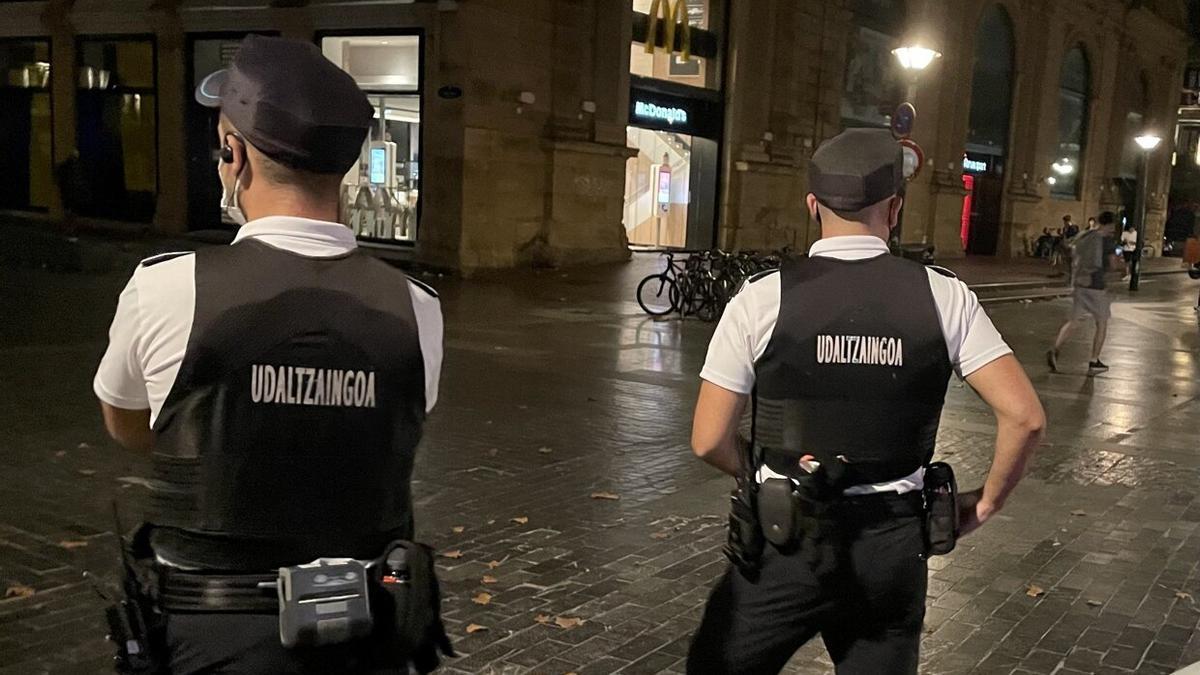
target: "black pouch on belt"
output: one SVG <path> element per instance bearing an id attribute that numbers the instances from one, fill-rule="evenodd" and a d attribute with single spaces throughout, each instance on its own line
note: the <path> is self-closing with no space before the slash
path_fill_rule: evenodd
<path id="1" fill-rule="evenodd" d="M 758 491 L 757 506 L 764 538 L 778 548 L 784 548 L 793 544 L 801 537 L 796 489 L 791 478 L 768 478 L 762 482 Z"/>
<path id="2" fill-rule="evenodd" d="M 378 662 L 402 667 L 410 662 L 419 673 L 430 673 L 438 667 L 441 655 L 455 656 L 440 615 L 440 590 L 436 576 L 433 551 L 423 544 L 399 540 L 388 545 L 383 554 L 373 565 L 372 605 L 375 621 Z"/>
<path id="3" fill-rule="evenodd" d="M 925 469 L 924 483 L 926 555 L 944 555 L 954 550 L 958 534 L 958 496 L 957 487 L 952 467 L 945 462 L 934 462 Z"/>

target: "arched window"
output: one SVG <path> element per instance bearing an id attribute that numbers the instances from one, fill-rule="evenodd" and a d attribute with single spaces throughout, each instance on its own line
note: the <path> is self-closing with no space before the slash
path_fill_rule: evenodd
<path id="1" fill-rule="evenodd" d="M 1084 158 L 1089 112 L 1090 80 L 1090 64 L 1084 49 L 1079 45 L 1068 51 L 1064 57 L 1060 79 L 1058 141 L 1056 146 L 1054 159 L 1050 168 L 1051 194 L 1056 197 L 1070 199 L 1079 199 L 1079 177 Z"/>
<path id="2" fill-rule="evenodd" d="M 847 51 L 841 111 L 843 125 L 847 127 L 887 126 L 896 107 L 901 101 L 902 83 L 896 58 L 891 52 L 897 46 L 905 25 L 906 9 L 904 0 L 851 0 L 850 7 L 853 13 L 854 28 Z"/>
<path id="3" fill-rule="evenodd" d="M 979 155 L 971 159 L 984 162 L 992 173 L 1001 174 L 1008 143 L 1013 89 L 1013 72 L 1015 41 L 1010 17 L 1003 7 L 997 4 L 985 11 L 976 33 L 975 65 L 972 82 L 972 94 L 966 151 L 970 155 Z"/>

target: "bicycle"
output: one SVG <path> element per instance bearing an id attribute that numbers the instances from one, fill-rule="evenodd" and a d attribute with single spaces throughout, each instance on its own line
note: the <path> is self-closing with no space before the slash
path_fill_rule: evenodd
<path id="1" fill-rule="evenodd" d="M 636 292 L 637 303 L 648 314 L 652 316 L 663 316 L 675 311 L 679 304 L 679 293 L 676 281 L 679 277 L 679 272 L 684 268 L 684 263 L 678 263 L 674 260 L 675 254 L 671 252 L 664 252 L 667 262 L 665 270 L 658 274 L 653 274 L 646 277 L 639 283 Z"/>

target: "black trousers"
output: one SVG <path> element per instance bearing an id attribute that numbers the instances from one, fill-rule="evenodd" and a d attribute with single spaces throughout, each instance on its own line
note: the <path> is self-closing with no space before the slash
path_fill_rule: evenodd
<path id="1" fill-rule="evenodd" d="M 170 672 L 174 675 L 299 675 L 339 673 L 373 674 L 398 673 L 406 674 L 408 670 L 373 665 L 370 645 L 363 642 L 306 650 L 285 649 L 280 643 L 278 616 L 273 614 L 196 614 L 178 613 L 167 615 L 166 640 L 170 658 Z"/>
<path id="2" fill-rule="evenodd" d="M 841 509 L 837 519 L 838 541 L 827 549 L 837 562 L 828 573 L 814 563 L 814 551 L 802 547 L 785 555 L 767 543 L 760 580 L 751 584 L 732 565 L 714 588 L 688 655 L 687 672 L 694 675 L 740 674 L 777 674 L 799 648 L 820 633 L 839 675 L 909 675 L 917 673 L 927 580 L 921 517 L 910 507 L 894 508 L 898 500 L 889 499 L 889 505 L 880 509 L 882 497 L 872 496 L 851 500 L 867 507 Z"/>

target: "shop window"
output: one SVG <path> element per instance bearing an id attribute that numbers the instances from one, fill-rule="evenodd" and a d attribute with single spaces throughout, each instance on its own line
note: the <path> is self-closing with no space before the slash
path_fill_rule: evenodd
<path id="1" fill-rule="evenodd" d="M 50 94 L 50 44 L 43 40 L 0 41 L 0 74 L 4 78 L 0 83 L 0 177 L 0 209 L 27 210 L 43 210 L 48 209 L 53 189 L 52 138 Z"/>
<path id="2" fill-rule="evenodd" d="M 1068 51 L 1063 62 L 1060 82 L 1058 140 L 1055 150 L 1055 158 L 1050 168 L 1051 195 L 1065 199 L 1079 199 L 1079 177 L 1083 164 L 1089 113 L 1090 69 L 1088 58 L 1082 47 L 1077 46 Z"/>
<path id="3" fill-rule="evenodd" d="M 77 143 L 79 158 L 87 184 L 79 187 L 82 194 L 75 197 L 79 212 L 91 216 L 147 223 L 154 217 L 157 189 L 157 100 L 155 46 L 151 40 L 121 39 L 84 39 L 79 42 L 76 104 L 77 120 Z"/>
<path id="4" fill-rule="evenodd" d="M 412 242 L 416 240 L 420 200 L 421 98 L 419 94 L 422 43 L 419 35 L 403 36 L 339 36 L 322 38 L 321 47 L 326 57 L 353 76 L 375 108 L 375 118 L 358 163 L 343 179 L 341 202 L 341 219 L 362 239 L 393 242 Z"/>
<path id="5" fill-rule="evenodd" d="M 844 127 L 885 127 L 889 125 L 892 114 L 902 100 L 902 81 L 899 64 L 891 51 L 897 47 L 905 26 L 906 10 L 904 0 L 851 0 L 854 26 L 847 54 L 841 105 L 841 115 Z"/>
<path id="6" fill-rule="evenodd" d="M 718 88 L 718 29 L 721 19 L 720 10 L 723 4 L 720 0 L 632 0 L 634 43 L 631 47 L 630 72 L 635 75 L 672 81 L 691 86 L 713 88 Z"/>

